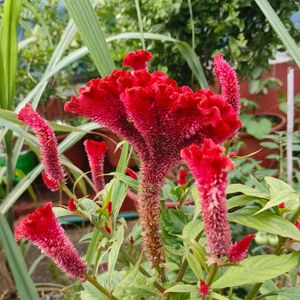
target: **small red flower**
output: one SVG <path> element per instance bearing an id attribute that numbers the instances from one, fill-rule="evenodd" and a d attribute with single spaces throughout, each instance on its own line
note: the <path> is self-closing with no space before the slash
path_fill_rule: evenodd
<path id="1" fill-rule="evenodd" d="M 187 181 L 187 173 L 185 169 L 181 168 L 179 172 L 178 185 L 185 185 Z"/>
<path id="2" fill-rule="evenodd" d="M 253 239 L 255 238 L 255 234 L 249 234 L 249 235 L 243 238 L 232 245 L 230 251 L 228 258 L 231 261 L 235 263 L 237 263 L 243 260 L 246 256 L 248 252 L 248 250 L 252 240 Z"/>
<path id="3" fill-rule="evenodd" d="M 226 101 L 231 104 L 234 109 L 238 112 L 239 112 L 240 108 L 240 95 L 239 86 L 236 73 L 228 63 L 228 62 L 224 60 L 222 54 L 218 54 L 214 56 L 213 67 L 214 65 L 214 70 L 216 74 L 219 78 L 222 89 L 222 94 Z"/>
<path id="4" fill-rule="evenodd" d="M 64 232 L 63 228 L 61 227 L 57 218 L 52 211 L 52 205 L 50 202 L 36 210 L 26 218 L 21 221 L 15 229 L 15 238 L 17 241 L 23 238 L 31 241 L 36 246 L 46 255 L 50 257 L 55 263 L 71 276 L 85 281 L 85 274 L 87 271 L 87 267 L 70 241 Z"/>
<path id="5" fill-rule="evenodd" d="M 68 201 L 68 209 L 71 211 L 76 211 L 77 209 L 76 203 L 75 203 L 73 198 L 70 198 Z"/>
<path id="6" fill-rule="evenodd" d="M 279 204 L 278 207 L 279 208 L 283 209 L 284 207 L 285 209 L 285 203 L 283 202 Z"/>
<path id="7" fill-rule="evenodd" d="M 133 236 L 130 236 L 130 244 L 133 245 L 134 245 L 134 241 L 135 243 Z"/>
<path id="8" fill-rule="evenodd" d="M 105 184 L 104 177 L 103 178 L 104 157 L 107 150 L 107 146 L 104 142 L 100 142 L 92 140 L 85 140 L 84 142 L 85 150 L 87 154 L 89 162 L 90 167 L 91 169 L 93 182 L 97 192 L 99 192 L 104 188 Z"/>
<path id="9" fill-rule="evenodd" d="M 136 71 L 137 70 L 141 70 L 146 69 L 147 65 L 147 61 L 151 61 L 152 59 L 152 55 L 150 52 L 143 50 L 137 50 L 139 51 L 132 52 L 128 54 L 124 57 L 123 63 L 123 67 L 128 66 L 130 66 L 132 70 Z"/>
<path id="10" fill-rule="evenodd" d="M 53 130 L 46 120 L 39 115 L 36 111 L 34 111 L 31 104 L 27 103 L 24 108 L 19 111 L 18 116 L 18 120 L 19 120 L 30 127 L 37 137 L 39 142 L 40 148 L 40 152 L 44 167 L 45 170 L 42 175 L 44 182 L 48 188 L 52 191 L 56 191 L 60 182 L 65 182 L 65 177 L 63 169 L 59 159 L 59 155 L 57 145 L 57 141 Z"/>
<path id="11" fill-rule="evenodd" d="M 298 274 L 296 275 L 300 276 L 300 271 L 296 273 Z"/>
<path id="12" fill-rule="evenodd" d="M 299 220 L 295 222 L 295 226 L 300 230 L 300 221 Z"/>
<path id="13" fill-rule="evenodd" d="M 136 172 L 135 172 L 131 169 L 130 168 L 126 168 L 126 173 L 133 179 L 137 180 L 138 177 L 137 176 Z"/>
<path id="14" fill-rule="evenodd" d="M 107 211 L 108 211 L 108 215 L 110 216 L 112 212 L 112 203 L 113 202 L 109 201 L 106 207 Z"/>
<path id="15" fill-rule="evenodd" d="M 227 256 L 229 253 L 231 245 L 231 236 L 228 217 L 226 195 L 227 175 L 228 171 L 233 169 L 233 165 L 230 159 L 224 155 L 224 149 L 215 144 L 211 140 L 205 139 L 201 148 L 195 145 L 194 145 L 182 150 L 181 154 L 191 171 L 196 181 L 199 192 L 201 196 L 201 210 L 205 226 L 205 230 L 207 237 L 207 243 L 210 253 L 218 257 Z"/>
<path id="16" fill-rule="evenodd" d="M 205 281 L 201 279 L 198 284 L 199 286 L 199 287 L 198 291 L 200 296 L 203 297 L 207 296 L 209 293 L 210 286 L 208 284 L 207 285 Z"/>
<path id="17" fill-rule="evenodd" d="M 105 225 L 105 230 L 109 235 L 111 232 L 111 230 L 109 226 Z"/>

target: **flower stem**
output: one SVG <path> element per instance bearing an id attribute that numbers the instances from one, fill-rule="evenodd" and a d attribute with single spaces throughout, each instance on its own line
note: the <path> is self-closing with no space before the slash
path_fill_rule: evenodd
<path id="1" fill-rule="evenodd" d="M 248 294 L 245 298 L 244 300 L 250 300 L 254 299 L 256 295 L 262 284 L 263 283 L 257 283 L 251 288 Z M 277 245 L 273 252 L 273 254 L 278 255 L 280 255 L 283 246 L 286 242 L 288 238 L 286 238 L 280 237 Z M 291 219 L 291 223 L 295 223 L 298 219 L 300 215 L 300 205 L 297 210 Z"/>
<path id="2" fill-rule="evenodd" d="M 218 270 L 218 265 L 219 264 L 216 263 L 212 264 L 212 265 L 207 276 L 206 282 L 209 286 L 211 284 Z"/>
<path id="3" fill-rule="evenodd" d="M 176 280 L 176 282 L 180 282 L 184 276 L 185 273 L 188 266 L 188 262 L 186 258 L 183 259 L 185 260 L 183 260 L 178 273 Z M 202 233 L 201 231 L 196 237 L 195 240 L 197 242 L 199 241 Z"/>
<path id="4" fill-rule="evenodd" d="M 85 277 L 87 281 L 88 281 L 103 294 L 109 298 L 110 299 L 114 300 L 118 300 L 115 296 L 111 295 L 113 294 L 105 288 L 96 280 L 91 276 L 87 274 L 85 274 Z"/>

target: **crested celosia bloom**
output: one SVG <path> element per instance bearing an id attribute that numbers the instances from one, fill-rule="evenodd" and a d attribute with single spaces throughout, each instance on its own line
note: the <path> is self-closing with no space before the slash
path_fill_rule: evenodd
<path id="1" fill-rule="evenodd" d="M 182 157 L 186 162 L 192 173 L 197 185 L 201 200 L 201 212 L 205 226 L 205 230 L 207 237 L 207 242 L 208 250 L 215 258 L 221 258 L 229 255 L 231 244 L 231 236 L 228 218 L 226 194 L 227 176 L 227 172 L 233 169 L 233 165 L 230 159 L 224 155 L 223 150 L 220 146 L 216 145 L 212 140 L 205 139 L 201 147 L 194 145 L 181 151 Z"/>
<path id="2" fill-rule="evenodd" d="M 210 288 L 208 284 L 207 285 L 205 281 L 201 279 L 198 284 L 199 288 L 198 290 L 199 294 L 201 297 L 205 297 L 209 294 L 209 290 Z"/>
<path id="3" fill-rule="evenodd" d="M 128 54 L 125 58 L 123 64 L 131 67 L 133 71 L 116 70 L 110 75 L 102 79 L 98 78 L 87 83 L 87 87 L 79 90 L 80 96 L 71 98 L 64 109 L 79 114 L 107 127 L 117 134 L 123 136 L 133 147 L 141 161 L 140 184 L 138 199 L 138 207 L 141 223 L 143 227 L 143 236 L 146 252 L 151 260 L 154 267 L 162 267 L 164 258 L 160 234 L 160 224 L 159 209 L 160 191 L 165 177 L 169 170 L 180 162 L 180 150 L 194 143 L 201 144 L 204 138 L 210 138 L 217 143 L 222 143 L 232 136 L 240 128 L 241 124 L 235 109 L 222 95 L 215 94 L 208 90 L 198 90 L 194 92 L 187 86 L 179 87 L 176 82 L 162 72 L 149 73 L 146 69 L 146 62 L 151 59 L 151 54 L 143 50 Z"/>
<path id="4" fill-rule="evenodd" d="M 44 166 L 45 171 L 42 174 L 44 182 L 51 191 L 57 191 L 59 183 L 61 183 L 65 181 L 64 171 L 60 162 L 59 157 L 57 146 L 57 141 L 53 130 L 46 120 L 39 115 L 36 111 L 34 111 L 30 103 L 27 103 L 24 108 L 19 111 L 18 115 L 18 119 L 22 122 L 26 124 L 30 127 L 37 137 L 39 142 L 40 148 L 40 152 L 41 156 Z"/>
<path id="5" fill-rule="evenodd" d="M 107 150 L 107 146 L 104 142 L 100 142 L 92 140 L 85 140 L 84 142 L 85 150 L 87 154 L 89 163 L 91 170 L 92 175 L 93 183 L 97 192 L 99 192 L 104 188 L 105 184 L 103 173 L 104 157 Z"/>
<path id="6" fill-rule="evenodd" d="M 255 238 L 255 234 L 249 234 L 249 235 L 243 238 L 232 245 L 230 251 L 228 258 L 231 261 L 235 263 L 237 263 L 241 261 L 247 256 L 248 250 L 252 240 L 253 239 Z"/>
<path id="7" fill-rule="evenodd" d="M 85 281 L 85 275 L 87 268 L 85 264 L 72 244 L 66 235 L 57 218 L 54 214 L 52 209 L 52 205 L 50 202 L 41 207 L 36 210 L 26 218 L 21 221 L 19 225 L 15 229 L 15 237 L 17 241 L 24 238 L 30 241 L 42 251 L 46 255 L 52 259 L 58 266 L 71 276 Z"/>
<path id="8" fill-rule="evenodd" d="M 218 54 L 214 56 L 213 64 L 215 72 L 220 81 L 221 86 L 222 90 L 222 94 L 226 101 L 231 104 L 234 109 L 238 112 L 239 112 L 240 108 L 240 94 L 238 82 L 236 73 L 235 72 L 228 63 L 228 62 L 224 60 L 222 54 Z"/>
<path id="9" fill-rule="evenodd" d="M 179 172 L 178 185 L 185 185 L 187 181 L 187 173 L 185 169 L 181 168 Z"/>

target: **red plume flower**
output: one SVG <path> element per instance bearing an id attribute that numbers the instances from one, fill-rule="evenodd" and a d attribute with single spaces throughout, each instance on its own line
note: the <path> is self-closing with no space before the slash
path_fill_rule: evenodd
<path id="1" fill-rule="evenodd" d="M 77 209 L 76 203 L 75 203 L 73 198 L 70 198 L 68 201 L 68 209 L 71 211 L 76 211 Z"/>
<path id="2" fill-rule="evenodd" d="M 185 169 L 181 168 L 179 172 L 178 185 L 185 185 L 187 181 L 187 173 Z"/>
<path id="3" fill-rule="evenodd" d="M 201 147 L 194 145 L 182 150 L 181 154 L 191 171 L 196 181 L 201 198 L 201 210 L 205 226 L 205 230 L 207 237 L 208 250 L 215 256 L 220 258 L 229 255 L 231 244 L 231 236 L 229 224 L 225 191 L 227 183 L 227 172 L 233 169 L 233 165 L 230 159 L 223 154 L 223 149 L 219 146 L 215 144 L 210 140 L 206 139 Z"/>
<path id="4" fill-rule="evenodd" d="M 214 56 L 213 67 L 214 65 L 214 70 L 218 78 L 219 78 L 222 90 L 222 94 L 227 102 L 231 104 L 234 109 L 238 112 L 239 112 L 240 108 L 240 94 L 238 82 L 236 73 L 228 63 L 228 62 L 224 60 L 222 54 L 218 54 Z"/>
<path id="5" fill-rule="evenodd" d="M 99 142 L 92 140 L 85 140 L 84 142 L 85 150 L 87 154 L 89 162 L 90 167 L 91 169 L 93 182 L 97 192 L 101 191 L 104 188 L 105 184 L 103 173 L 104 157 L 107 150 L 107 145 L 103 142 Z"/>
<path id="6" fill-rule="evenodd" d="M 255 238 L 255 234 L 249 234 L 249 235 L 243 238 L 232 245 L 230 250 L 229 257 L 228 255 L 229 260 L 235 263 L 237 263 L 243 260 L 246 256 L 248 252 L 248 249 L 250 245 L 253 238 Z"/>
<path id="7" fill-rule="evenodd" d="M 15 238 L 17 241 L 23 238 L 31 241 L 36 246 L 46 255 L 50 257 L 58 266 L 71 276 L 85 281 L 85 275 L 87 268 L 76 250 L 64 232 L 52 210 L 52 205 L 50 202 L 41 207 L 36 210 L 26 218 L 21 221 L 19 225 L 15 229 Z"/>
<path id="8" fill-rule="evenodd" d="M 124 65 L 130 65 L 135 71 L 116 70 L 110 75 L 102 79 L 98 78 L 90 81 L 87 88 L 79 90 L 79 97 L 72 97 L 64 109 L 79 114 L 107 127 L 119 135 L 123 136 L 133 147 L 141 161 L 141 170 L 138 206 L 140 218 L 144 231 L 143 236 L 146 252 L 151 260 L 154 267 L 162 266 L 164 261 L 160 232 L 159 218 L 160 210 L 159 206 L 160 192 L 164 178 L 170 169 L 180 163 L 180 150 L 194 143 L 202 144 L 203 138 L 208 137 L 217 143 L 222 143 L 234 134 L 242 126 L 234 108 L 223 97 L 208 90 L 199 90 L 195 92 L 185 86 L 179 87 L 176 82 L 162 72 L 149 73 L 146 69 L 146 62 L 151 58 L 151 54 L 144 51 L 127 54 L 124 60 Z"/>
<path id="9" fill-rule="evenodd" d="M 37 137 L 39 142 L 40 148 L 41 157 L 43 161 L 45 171 L 42 174 L 44 182 L 51 191 L 56 191 L 58 188 L 58 184 L 65 181 L 65 178 L 62 166 L 60 162 L 59 157 L 57 146 L 57 141 L 53 130 L 46 120 L 41 117 L 36 111 L 34 111 L 30 103 L 27 103 L 24 108 L 19 111 L 18 115 L 18 119 L 22 122 L 26 124 L 30 127 Z"/>
<path id="10" fill-rule="evenodd" d="M 205 281 L 201 279 L 198 284 L 199 286 L 199 287 L 198 291 L 200 296 L 202 297 L 206 297 L 209 293 L 210 286 L 208 284 L 207 285 Z"/>

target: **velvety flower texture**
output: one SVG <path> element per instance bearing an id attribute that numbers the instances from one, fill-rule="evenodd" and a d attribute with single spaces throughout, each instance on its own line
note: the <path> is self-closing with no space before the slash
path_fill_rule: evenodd
<path id="1" fill-rule="evenodd" d="M 89 163 L 91 170 L 92 175 L 93 183 L 97 192 L 99 192 L 104 188 L 105 184 L 103 173 L 104 157 L 107 150 L 107 146 L 104 142 L 100 142 L 92 140 L 85 140 L 84 142 L 85 150 L 87 154 Z"/>
<path id="2" fill-rule="evenodd" d="M 222 94 L 226 101 L 231 104 L 234 109 L 238 112 L 239 112 L 240 108 L 240 94 L 238 82 L 236 73 L 235 72 L 228 63 L 228 62 L 224 60 L 222 54 L 218 54 L 214 56 L 213 67 L 214 65 L 214 70 L 216 74 L 219 78 L 222 90 Z"/>
<path id="3" fill-rule="evenodd" d="M 205 281 L 201 279 L 198 284 L 199 286 L 199 287 L 198 291 L 200 296 L 204 297 L 208 295 L 209 294 L 209 290 L 210 288 L 208 284 L 207 285 Z"/>
<path id="4" fill-rule="evenodd" d="M 58 188 L 58 184 L 65 181 L 65 178 L 62 166 L 60 162 L 57 147 L 57 141 L 53 130 L 46 120 L 41 117 L 36 111 L 34 111 L 30 103 L 27 103 L 24 108 L 19 111 L 18 115 L 18 119 L 22 122 L 26 124 L 30 127 L 37 137 L 39 142 L 40 148 L 40 152 L 41 156 L 44 166 L 45 171 L 42 174 L 44 182 L 51 191 L 56 191 Z"/>
<path id="5" fill-rule="evenodd" d="M 50 257 L 58 266 L 71 276 L 85 281 L 85 275 L 87 268 L 85 264 L 82 260 L 64 232 L 52 210 L 52 204 L 49 202 L 42 207 L 36 210 L 26 218 L 21 221 L 19 225 L 15 229 L 15 237 L 17 241 L 23 238 L 31 241 L 36 246 L 46 255 Z"/>
<path id="6" fill-rule="evenodd" d="M 181 151 L 182 157 L 186 162 L 192 173 L 196 181 L 201 199 L 201 211 L 205 226 L 205 230 L 207 237 L 207 244 L 209 252 L 218 259 L 229 255 L 231 244 L 231 236 L 228 218 L 226 194 L 225 193 L 227 182 L 227 172 L 233 169 L 233 165 L 230 159 L 223 154 L 223 149 L 210 140 L 205 139 L 201 147 L 194 145 Z"/>
<path id="7" fill-rule="evenodd" d="M 110 75 L 102 79 L 98 78 L 87 83 L 87 88 L 79 89 L 79 97 L 72 97 L 65 107 L 65 111 L 71 111 L 86 117 L 109 128 L 118 135 L 122 135 L 133 147 L 141 161 L 140 183 L 138 207 L 141 223 L 143 227 L 143 235 L 146 251 L 154 267 L 163 266 L 164 258 L 160 236 L 159 215 L 159 204 L 160 192 L 164 178 L 170 169 L 180 163 L 180 150 L 194 143 L 200 144 L 204 138 L 210 138 L 217 143 L 222 143 L 230 137 L 240 128 L 241 124 L 236 111 L 232 106 L 222 95 L 215 94 L 208 90 L 198 90 L 194 92 L 186 86 L 179 87 L 176 82 L 162 72 L 149 73 L 146 69 L 146 62 L 151 58 L 151 54 L 143 50 L 128 54 L 125 58 L 122 65 L 128 65 L 135 71 L 116 70 Z"/>
<path id="8" fill-rule="evenodd" d="M 230 251 L 228 258 L 231 261 L 235 263 L 237 263 L 241 261 L 247 256 L 248 250 L 252 240 L 253 239 L 255 238 L 255 234 L 249 234 L 249 235 L 243 238 L 232 245 Z"/>

